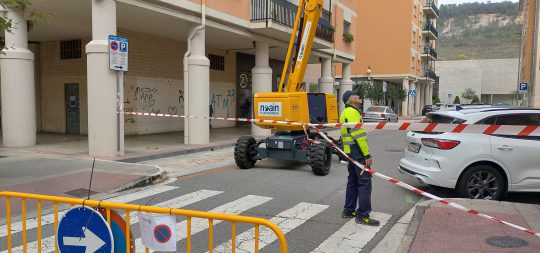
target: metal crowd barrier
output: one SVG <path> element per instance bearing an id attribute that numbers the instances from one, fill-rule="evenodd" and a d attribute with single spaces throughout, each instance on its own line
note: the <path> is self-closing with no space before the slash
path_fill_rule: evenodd
<path id="1" fill-rule="evenodd" d="M 110 214 L 111 209 L 125 211 L 126 231 L 126 245 L 130 245 L 130 211 L 143 212 L 157 214 L 166 214 L 186 217 L 187 223 L 187 236 L 186 248 L 187 252 L 191 252 L 191 218 L 197 218 L 208 219 L 209 228 L 208 247 L 210 253 L 213 253 L 213 220 L 227 221 L 231 223 L 232 241 L 232 252 L 235 252 L 236 245 L 235 241 L 236 235 L 236 223 L 244 223 L 254 225 L 255 231 L 255 243 L 254 252 L 258 252 L 259 248 L 259 240 L 260 226 L 264 226 L 272 230 L 279 240 L 281 252 L 286 253 L 288 252 L 286 240 L 282 231 L 273 223 L 266 219 L 244 216 L 216 213 L 179 209 L 137 205 L 131 204 L 116 203 L 104 201 L 81 199 L 53 196 L 23 193 L 22 192 L 0 192 L 0 200 L 3 196 L 6 200 L 7 249 L 8 253 L 12 253 L 11 214 L 11 199 L 20 199 L 22 206 L 21 212 L 23 252 L 27 253 L 26 208 L 26 200 L 37 200 L 37 236 L 38 252 L 41 252 L 41 242 L 42 230 L 41 225 L 42 205 L 44 201 L 53 202 L 55 237 L 59 222 L 58 211 L 59 204 L 68 204 L 72 207 L 76 205 L 105 208 L 107 217 L 105 217 L 110 226 L 111 219 Z M 55 252 L 58 253 L 58 246 L 55 242 Z M 130 253 L 130 247 L 127 247 L 127 253 Z M 146 248 L 146 252 L 148 253 L 150 249 Z"/>

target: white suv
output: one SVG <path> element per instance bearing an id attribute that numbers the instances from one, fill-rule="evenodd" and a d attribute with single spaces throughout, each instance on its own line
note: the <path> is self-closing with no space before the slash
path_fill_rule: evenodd
<path id="1" fill-rule="evenodd" d="M 408 132 L 406 142 L 405 157 L 400 160 L 399 171 L 414 177 L 421 183 L 455 189 L 462 197 L 485 199 L 499 199 L 509 192 L 540 192 L 540 136 L 523 137 L 504 135 L 493 135 L 460 133 L 440 133 Z M 483 108 L 457 111 L 449 111 L 429 113 L 422 122 L 430 123 L 518 125 L 527 125 L 540 126 L 540 110 L 530 109 Z"/>

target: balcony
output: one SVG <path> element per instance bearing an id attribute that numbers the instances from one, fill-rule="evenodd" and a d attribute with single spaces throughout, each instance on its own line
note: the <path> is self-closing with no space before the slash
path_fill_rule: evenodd
<path id="1" fill-rule="evenodd" d="M 429 69 L 425 69 L 424 71 L 424 75 L 427 79 L 436 80 L 437 75 L 436 74 L 433 70 Z"/>
<path id="2" fill-rule="evenodd" d="M 436 50 L 429 45 L 424 45 L 423 50 L 421 56 L 422 57 L 427 59 L 433 61 L 437 60 L 437 54 Z"/>
<path id="3" fill-rule="evenodd" d="M 430 22 L 426 22 L 426 23 L 423 28 L 422 33 L 425 36 L 432 40 L 436 40 L 438 38 L 439 34 L 437 30 Z"/>
<path id="4" fill-rule="evenodd" d="M 434 4 L 433 0 L 426 0 L 424 7 L 423 5 L 423 10 L 426 15 L 426 16 L 436 19 L 439 17 L 439 10 L 435 3 Z"/>
<path id="5" fill-rule="evenodd" d="M 251 0 L 251 22 L 257 24 L 254 28 L 257 29 L 262 29 L 265 34 L 270 35 L 274 35 L 271 33 L 280 33 L 285 31 L 281 28 L 273 26 L 276 24 L 289 28 L 293 27 L 298 6 L 285 0 Z M 318 25 L 315 37 L 331 43 L 334 41 L 334 28 L 331 24 L 331 12 L 323 10 Z M 274 34 L 280 38 L 284 36 L 282 34 Z M 288 42 L 290 37 L 285 37 Z M 265 26 L 259 26 L 262 22 Z M 290 36 L 290 29 L 288 32 Z M 268 32 L 272 34 L 267 34 Z"/>

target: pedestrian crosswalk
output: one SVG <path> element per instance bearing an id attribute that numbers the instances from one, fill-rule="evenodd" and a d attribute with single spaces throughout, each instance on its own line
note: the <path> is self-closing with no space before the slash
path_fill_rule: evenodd
<path id="1" fill-rule="evenodd" d="M 209 208 L 203 211 L 240 215 L 256 216 L 268 219 L 279 227 L 289 242 L 300 242 L 302 238 L 293 238 L 300 233 L 290 233 L 307 225 L 308 221 L 312 221 L 331 208 L 326 204 L 301 202 L 287 206 L 288 201 L 280 202 L 269 196 L 247 195 L 242 196 L 237 193 L 229 193 L 222 191 L 205 189 L 189 191 L 180 187 L 164 185 L 150 187 L 144 190 L 129 193 L 107 200 L 112 202 L 144 204 L 143 199 L 160 196 L 175 196 L 167 200 L 157 203 L 153 203 L 149 205 L 176 208 L 183 208 L 189 205 L 198 204 Z M 371 227 L 355 224 L 354 219 L 348 220 L 337 219 L 341 225 L 332 227 L 339 227 L 333 234 L 317 243 L 317 247 L 313 246 L 304 252 L 322 253 L 333 252 L 359 252 L 391 218 L 390 214 L 373 212 L 372 216 L 381 221 L 381 227 Z M 44 236 L 41 241 L 41 252 L 55 252 L 54 219 L 53 213 L 42 216 L 41 222 Z M 254 252 L 255 244 L 255 229 L 245 227 L 236 234 L 235 245 L 236 252 Z M 209 224 L 207 219 L 191 218 L 191 230 L 192 240 L 208 237 Z M 28 237 L 27 252 L 38 252 L 38 245 L 34 230 L 38 227 L 36 218 L 27 220 L 26 225 Z M 187 235 L 187 221 L 182 217 L 178 217 L 176 227 L 176 240 L 179 247 L 178 252 L 183 252 Z M 139 221 L 136 212 L 130 212 L 130 218 L 136 252 L 146 252 L 140 237 L 138 226 Z M 269 229 L 261 226 L 258 243 L 259 251 L 278 240 L 275 234 Z M 232 252 L 231 232 L 227 235 L 219 235 L 214 244 L 213 252 Z M 7 253 L 7 226 L 3 224 L 0 228 L 0 253 Z M 22 229 L 22 222 L 16 221 L 11 224 L 11 233 L 13 238 L 20 238 Z M 24 252 L 20 240 L 14 240 L 11 252 Z M 208 247 L 200 248 L 202 244 L 193 243 L 193 252 L 209 252 Z M 266 209 L 261 207 L 269 206 L 276 202 L 280 203 L 278 207 L 274 206 L 270 210 L 259 215 L 253 215 L 254 210 L 258 210 L 257 214 Z M 213 225 L 216 229 L 222 221 L 214 219 Z M 319 228 L 326 231 L 328 226 L 322 221 Z M 341 215 L 338 211 L 328 215 Z M 59 212 L 59 217 L 63 216 L 63 212 Z M 176 192 L 183 192 L 179 194 L 176 198 Z M 221 200 L 231 200 L 225 203 Z M 222 203 L 219 206 L 212 203 Z"/>

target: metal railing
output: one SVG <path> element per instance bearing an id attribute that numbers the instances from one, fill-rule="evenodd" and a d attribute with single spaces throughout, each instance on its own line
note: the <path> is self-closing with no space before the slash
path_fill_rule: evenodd
<path id="1" fill-rule="evenodd" d="M 438 38 L 439 34 L 437 30 L 430 22 L 426 22 L 423 28 L 423 31 L 425 31 L 433 33 L 436 38 Z"/>
<path id="2" fill-rule="evenodd" d="M 425 7 L 428 7 L 432 9 L 434 13 L 438 16 L 440 16 L 440 12 L 437 6 L 434 2 L 433 0 L 427 0 L 426 3 Z"/>
<path id="3" fill-rule="evenodd" d="M 425 71 L 425 77 L 435 80 L 437 76 L 435 72 L 432 70 L 428 70 L 430 69 L 426 70 Z"/>
<path id="4" fill-rule="evenodd" d="M 298 6 L 285 0 L 251 0 L 251 21 L 254 22 L 271 21 L 291 28 L 293 27 Z M 332 42 L 334 41 L 334 28 L 331 24 L 331 12 L 323 9 L 316 33 L 316 37 Z"/>
<path id="5" fill-rule="evenodd" d="M 423 53 L 426 54 L 430 55 L 436 59 L 437 59 L 437 54 L 436 50 L 429 45 L 424 45 Z"/>
<path id="6" fill-rule="evenodd" d="M 260 226 L 266 227 L 272 231 L 279 240 L 281 252 L 288 252 L 286 240 L 282 231 L 273 223 L 266 219 L 244 216 L 178 209 L 117 203 L 94 200 L 89 200 L 43 195 L 13 192 L 0 192 L 0 199 L 5 198 L 6 207 L 7 249 L 8 253 L 12 253 L 11 208 L 11 200 L 16 199 L 21 200 L 22 246 L 22 252 L 27 253 L 27 233 L 26 229 L 27 207 L 27 201 L 37 201 L 37 244 L 38 248 L 37 252 L 41 252 L 42 232 L 42 209 L 44 202 L 52 202 L 54 210 L 54 227 L 56 232 L 59 221 L 59 204 L 68 204 L 72 207 L 76 205 L 81 205 L 89 207 L 97 207 L 104 208 L 107 214 L 105 218 L 110 226 L 111 222 L 111 210 L 120 210 L 125 212 L 126 230 L 126 245 L 131 245 L 130 240 L 130 215 L 134 212 L 141 212 L 181 216 L 185 217 L 187 221 L 186 251 L 191 252 L 192 243 L 191 226 L 191 222 L 192 218 L 196 218 L 207 219 L 209 227 L 208 237 L 209 253 L 213 252 L 213 228 L 214 220 L 227 221 L 231 223 L 232 243 L 232 252 L 236 251 L 236 224 L 241 223 L 254 225 L 255 231 L 255 245 L 252 252 L 258 252 L 259 248 L 259 242 Z M 55 252 L 58 252 L 58 246 L 55 242 Z M 130 247 L 126 247 L 127 253 L 131 251 Z M 149 252 L 148 247 L 145 252 Z"/>

